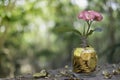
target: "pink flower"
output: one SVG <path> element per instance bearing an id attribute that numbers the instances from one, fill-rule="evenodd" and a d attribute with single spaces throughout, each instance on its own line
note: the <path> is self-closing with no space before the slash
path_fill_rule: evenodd
<path id="1" fill-rule="evenodd" d="M 78 19 L 82 19 L 88 21 L 101 21 L 103 18 L 101 14 L 95 11 L 89 10 L 91 11 L 82 11 L 80 14 L 79 12 Z"/>

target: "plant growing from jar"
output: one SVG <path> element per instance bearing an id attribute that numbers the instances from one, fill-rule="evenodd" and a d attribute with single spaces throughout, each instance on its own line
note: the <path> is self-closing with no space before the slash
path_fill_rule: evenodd
<path id="1" fill-rule="evenodd" d="M 87 10 L 89 11 L 83 11 L 78 14 L 78 19 L 80 19 L 84 20 L 87 24 L 87 26 L 84 26 L 84 28 L 83 32 L 81 32 L 78 30 L 73 28 L 63 27 L 56 28 L 55 31 L 60 32 L 74 32 L 79 35 L 82 42 L 80 46 L 80 47 L 75 48 L 73 52 L 72 58 L 73 72 L 78 73 L 87 73 L 91 72 L 95 70 L 97 65 L 97 55 L 95 49 L 90 45 L 89 44 L 87 40 L 88 38 L 94 31 L 101 30 L 100 28 L 91 29 L 91 26 L 94 21 L 101 21 L 103 18 L 103 16 L 98 12 L 91 10 Z"/>
<path id="2" fill-rule="evenodd" d="M 87 23 L 87 27 L 85 26 L 83 27 L 88 28 L 83 30 L 84 31 L 82 35 L 80 31 L 79 33 L 81 37 L 82 43 L 80 47 L 76 48 L 75 49 L 73 53 L 73 71 L 77 73 L 86 73 L 94 71 L 97 65 L 97 56 L 96 52 L 94 48 L 90 46 L 87 40 L 87 39 L 89 36 L 90 35 L 95 31 L 95 29 L 93 30 L 92 31 L 91 26 L 94 20 L 95 21 L 101 21 L 103 18 L 101 14 L 95 11 L 91 10 L 87 11 L 83 11 L 78 14 L 78 19 L 82 19 L 83 20 Z"/>

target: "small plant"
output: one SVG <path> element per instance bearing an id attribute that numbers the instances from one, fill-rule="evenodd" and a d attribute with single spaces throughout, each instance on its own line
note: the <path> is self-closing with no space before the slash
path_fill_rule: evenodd
<path id="1" fill-rule="evenodd" d="M 102 15 L 98 12 L 91 10 L 87 11 L 83 11 L 79 13 L 77 17 L 79 18 L 77 19 L 81 19 L 84 20 L 87 24 L 87 26 L 84 26 L 84 28 L 83 32 L 81 32 L 73 27 L 63 27 L 65 26 L 61 27 L 58 27 L 53 30 L 56 32 L 61 32 L 59 33 L 69 32 L 73 32 L 79 35 L 82 41 L 82 45 L 81 43 L 82 47 L 84 47 L 88 46 L 87 39 L 89 35 L 90 35 L 95 31 L 101 31 L 101 29 L 100 28 L 96 28 L 92 30 L 91 27 L 92 23 L 95 21 L 101 21 L 103 19 Z"/>
<path id="2" fill-rule="evenodd" d="M 95 21 L 101 21 L 103 18 L 101 14 L 95 11 L 89 10 L 91 11 L 83 11 L 78 14 L 78 19 L 82 19 L 87 23 L 87 32 L 85 28 L 83 34 L 82 35 L 80 31 L 80 35 L 83 42 L 82 46 L 84 47 L 88 46 L 87 40 L 88 36 L 92 34 L 94 31 L 99 30 L 100 30 L 100 28 L 96 28 L 93 30 L 92 31 L 91 26 L 94 20 Z M 86 29 L 86 26 L 84 26 L 85 27 Z"/>

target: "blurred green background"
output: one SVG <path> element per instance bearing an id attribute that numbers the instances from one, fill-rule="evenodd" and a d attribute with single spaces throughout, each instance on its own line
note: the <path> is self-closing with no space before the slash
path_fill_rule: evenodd
<path id="1" fill-rule="evenodd" d="M 63 67 L 66 65 L 71 65 L 71 60 L 73 49 L 80 45 L 80 37 L 79 37 L 75 34 L 71 32 L 64 33 L 60 33 L 56 31 L 55 30 L 56 27 L 74 27 L 81 30 L 85 23 L 81 20 L 77 20 L 77 16 L 80 11 L 87 10 L 94 10 L 100 12 L 103 16 L 104 19 L 100 22 L 94 22 L 93 26 L 91 27 L 98 27 L 102 29 L 102 31 L 101 32 L 97 32 L 90 36 L 89 38 L 89 42 L 96 50 L 99 57 L 99 64 L 104 63 L 119 63 L 120 59 L 120 5 L 120 0 L 0 0 L 0 77 L 12 77 L 16 75 L 21 75 L 19 74 L 38 72 L 43 68 L 51 69 L 55 69 Z"/>

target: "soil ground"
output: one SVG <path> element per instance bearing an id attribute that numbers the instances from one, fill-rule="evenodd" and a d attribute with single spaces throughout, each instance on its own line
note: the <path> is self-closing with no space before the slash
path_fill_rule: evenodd
<path id="1" fill-rule="evenodd" d="M 29 74 L 17 76 L 13 78 L 0 78 L 0 80 L 120 80 L 120 64 L 103 64 L 105 65 L 100 66 L 102 65 L 98 65 L 96 69 L 96 71 L 89 73 L 78 73 L 80 74 L 72 72 L 72 68 L 68 66 L 64 67 L 64 68 L 53 70 L 41 70 L 39 73 Z"/>

